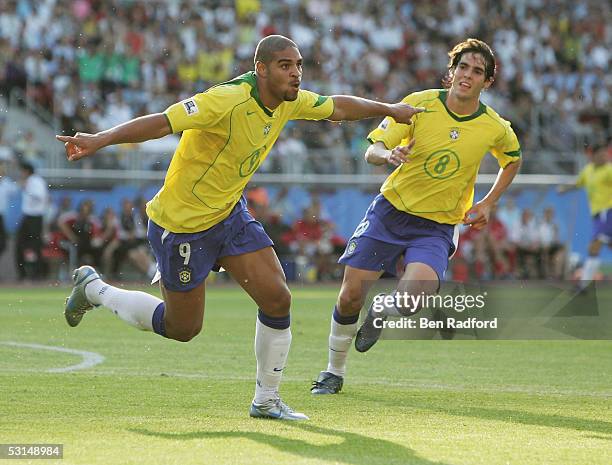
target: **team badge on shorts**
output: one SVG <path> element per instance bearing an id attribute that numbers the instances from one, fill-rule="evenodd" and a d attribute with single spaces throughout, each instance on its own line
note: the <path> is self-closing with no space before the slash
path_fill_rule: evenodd
<path id="1" fill-rule="evenodd" d="M 346 255 L 352 255 L 355 251 L 357 246 L 357 242 L 354 240 L 353 240 L 348 243 L 348 244 L 346 252 Z"/>
<path id="2" fill-rule="evenodd" d="M 453 128 L 450 130 L 449 137 L 453 140 L 457 140 L 459 137 L 459 129 L 457 128 Z"/>
<path id="3" fill-rule="evenodd" d="M 191 272 L 192 274 L 191 268 L 187 266 L 183 266 L 183 267 L 179 269 L 179 280 L 181 284 L 189 284 L 191 281 Z"/>

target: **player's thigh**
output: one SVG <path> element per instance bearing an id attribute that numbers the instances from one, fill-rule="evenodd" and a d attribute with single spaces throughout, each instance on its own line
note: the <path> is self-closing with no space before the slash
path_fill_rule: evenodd
<path id="1" fill-rule="evenodd" d="M 230 273 L 255 302 L 263 312 L 271 316 L 281 317 L 288 315 L 291 303 L 291 296 L 282 267 L 273 247 L 266 247 L 255 251 L 238 255 L 226 256 L 218 259 L 218 264 Z"/>
<path id="2" fill-rule="evenodd" d="M 165 327 L 167 336 L 179 340 L 189 340 L 199 333 L 202 329 L 205 304 L 205 281 L 194 288 L 187 291 L 173 291 L 166 288 L 160 279 L 160 287 L 165 305 Z"/>
<path id="3" fill-rule="evenodd" d="M 411 262 L 406 264 L 405 270 L 398 284 L 397 290 L 401 293 L 416 294 L 414 295 L 423 293 L 428 295 L 437 293 L 440 283 L 436 270 L 429 264 L 418 262 Z"/>
<path id="4" fill-rule="evenodd" d="M 373 284 L 380 278 L 383 273 L 382 271 L 376 271 L 360 269 L 347 265 L 344 272 L 343 280 L 337 302 L 337 306 L 338 312 L 342 315 L 353 315 L 359 312 L 363 306 L 367 295 Z"/>

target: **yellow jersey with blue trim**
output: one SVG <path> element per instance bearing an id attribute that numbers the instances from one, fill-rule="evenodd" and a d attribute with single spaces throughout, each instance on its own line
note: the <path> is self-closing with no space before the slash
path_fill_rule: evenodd
<path id="1" fill-rule="evenodd" d="M 608 162 L 599 166 L 592 163 L 587 164 L 582 170 L 579 175 L 576 184 L 577 187 L 583 187 L 586 191 L 592 215 L 595 215 L 601 212 L 612 208 L 612 163 Z"/>
<path id="2" fill-rule="evenodd" d="M 385 118 L 368 136 L 370 143 L 381 142 L 389 149 L 406 144 L 415 138 L 415 144 L 408 162 L 402 164 L 389 175 L 381 188 L 381 193 L 398 210 L 445 224 L 459 224 L 473 203 L 474 187 L 481 162 L 487 153 L 491 153 L 502 168 L 521 158 L 521 149 L 517 138 L 509 122 L 502 118 L 488 106 L 480 102 L 477 111 L 470 115 L 457 115 L 448 108 L 446 102 L 448 92 L 439 88 L 409 94 L 402 101 L 415 106 L 424 107 L 425 111 L 416 115 L 410 125 L 397 123 L 390 117 Z"/>
<path id="3" fill-rule="evenodd" d="M 296 100 L 283 102 L 273 111 L 265 107 L 259 97 L 255 72 L 248 72 L 230 81 L 210 88 L 206 91 L 172 105 L 164 112 L 173 133 L 183 133 L 173 156 L 162 187 L 147 206 L 147 213 L 152 221 L 171 232 L 180 233 L 192 233 L 206 230 L 228 217 L 251 177 L 267 156 L 286 122 L 297 119 L 318 120 L 329 118 L 334 110 L 333 99 L 305 90 L 300 90 Z"/>

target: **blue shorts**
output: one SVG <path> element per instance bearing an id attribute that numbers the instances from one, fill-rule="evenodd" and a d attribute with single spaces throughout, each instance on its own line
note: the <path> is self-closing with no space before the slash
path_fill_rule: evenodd
<path id="1" fill-rule="evenodd" d="M 607 209 L 593 216 L 593 235 L 592 240 L 598 240 L 606 244 L 610 244 L 612 240 L 612 209 Z"/>
<path id="2" fill-rule="evenodd" d="M 344 254 L 339 258 L 339 263 L 363 270 L 385 271 L 395 275 L 397 261 L 403 255 L 403 264 L 418 262 L 427 264 L 436 271 L 439 279 L 443 279 L 450 258 L 456 250 L 458 238 L 458 228 L 454 225 L 442 224 L 398 210 L 380 193 L 369 207 L 363 219 L 348 242 Z"/>
<path id="3" fill-rule="evenodd" d="M 158 273 L 154 282 L 160 277 L 165 288 L 174 291 L 188 291 L 200 285 L 206 278 L 211 270 L 218 271 L 219 267 L 217 262 L 219 258 L 244 254 L 272 246 L 273 242 L 265 232 L 262 225 L 254 219 L 247 209 L 245 197 L 241 198 L 227 218 L 207 230 L 196 233 L 171 233 L 150 220 L 148 227 L 148 238 L 157 261 Z"/>

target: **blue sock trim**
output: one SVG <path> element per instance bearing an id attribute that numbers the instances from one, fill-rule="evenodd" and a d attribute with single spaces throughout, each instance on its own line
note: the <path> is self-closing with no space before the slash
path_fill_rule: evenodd
<path id="1" fill-rule="evenodd" d="M 286 329 L 290 327 L 290 315 L 283 317 L 272 317 L 267 315 L 260 309 L 258 309 L 258 318 L 261 323 L 271 328 L 281 330 Z"/>
<path id="2" fill-rule="evenodd" d="M 356 324 L 359 318 L 359 313 L 356 314 L 351 316 L 344 316 L 340 314 L 336 306 L 335 305 L 333 313 L 333 318 L 338 324 L 343 325 Z"/>
<path id="3" fill-rule="evenodd" d="M 154 312 L 152 318 L 152 324 L 154 332 L 166 338 L 165 320 L 164 322 L 165 302 L 161 302 L 157 307 Z"/>

